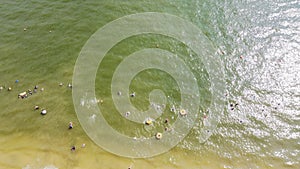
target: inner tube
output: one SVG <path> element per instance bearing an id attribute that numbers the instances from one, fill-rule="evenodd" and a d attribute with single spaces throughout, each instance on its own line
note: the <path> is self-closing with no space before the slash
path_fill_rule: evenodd
<path id="1" fill-rule="evenodd" d="M 183 116 L 187 114 L 186 110 L 182 109 L 181 109 L 179 113 L 181 113 L 179 114 Z"/>
<path id="2" fill-rule="evenodd" d="M 160 140 L 162 137 L 162 133 L 158 133 L 160 132 L 156 133 L 155 137 L 156 137 L 157 140 Z"/>

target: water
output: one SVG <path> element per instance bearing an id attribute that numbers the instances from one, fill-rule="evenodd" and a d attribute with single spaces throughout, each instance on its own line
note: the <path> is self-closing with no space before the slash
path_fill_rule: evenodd
<path id="1" fill-rule="evenodd" d="M 76 1 L 49 2 L 43 0 L 30 2 L 16 1 L 1 1 L 0 10 L 0 52 L 0 84 L 6 87 L 0 94 L 0 168 L 129 168 L 195 168 L 299 168 L 300 154 L 300 85 L 299 81 L 300 73 L 300 2 L 296 0 L 268 1 L 188 1 L 159 1 L 155 2 L 139 1 L 134 2 L 114 1 L 109 2 L 91 1 Z M 199 128 L 195 127 L 183 141 L 169 152 L 156 157 L 144 159 L 134 159 L 118 157 L 103 150 L 93 143 L 83 131 L 77 119 L 72 102 L 72 92 L 66 85 L 72 81 L 72 75 L 75 63 L 81 49 L 92 34 L 105 24 L 125 15 L 149 11 L 164 12 L 176 15 L 196 24 L 217 48 L 226 69 L 226 106 L 217 129 L 205 143 L 198 143 L 197 138 Z M 109 84 L 111 79 L 106 78 L 123 56 L 143 47 L 159 44 L 160 48 L 183 54 L 190 53 L 181 43 L 156 35 L 140 37 L 133 37 L 119 44 L 109 54 L 119 56 L 117 60 L 105 60 L 103 69 L 98 70 L 98 79 L 105 79 L 104 83 L 96 85 L 97 96 L 104 100 L 102 108 L 112 109 L 109 90 L 101 90 L 104 84 Z M 164 76 L 165 83 L 157 82 L 165 88 L 175 83 L 167 75 L 155 71 L 141 73 L 132 83 L 132 89 L 146 93 L 132 102 L 143 110 L 148 103 L 144 101 L 151 86 L 157 85 L 156 78 L 148 78 Z M 207 107 L 210 95 L 206 86 L 210 83 L 204 69 L 199 77 L 203 83 L 202 98 L 204 111 Z M 17 94 L 32 88 L 37 84 L 46 89 L 22 100 L 17 98 Z M 107 118 L 117 131 L 124 129 L 122 118 Z M 35 104 L 48 110 L 47 116 L 41 116 L 38 111 L 33 110 Z M 124 132 L 131 134 L 130 129 L 135 126 L 130 122 Z M 74 129 L 68 130 L 69 121 L 74 121 Z M 75 144 L 77 148 L 76 152 L 71 152 L 70 149 Z M 197 63 L 191 61 L 192 65 L 201 67 L 201 62 Z M 148 136 L 146 131 L 140 130 L 140 134 Z M 170 93 L 177 95 L 175 87 Z M 239 104 L 232 110 L 231 104 Z M 192 57 L 197 61 L 197 56 L 191 53 Z M 83 143 L 87 144 L 85 148 L 80 148 Z M 7 87 L 12 87 L 12 91 L 8 92 Z M 64 86 L 59 87 L 60 82 L 64 82 Z M 20 83 L 14 83 L 18 79 Z"/>

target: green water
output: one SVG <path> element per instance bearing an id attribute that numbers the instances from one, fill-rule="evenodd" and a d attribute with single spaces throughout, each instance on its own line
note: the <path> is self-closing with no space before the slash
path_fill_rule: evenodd
<path id="1" fill-rule="evenodd" d="M 297 0 L 265 1 L 240 1 L 236 0 L 224 1 L 158 1 L 154 2 L 142 1 L 65 1 L 55 2 L 43 0 L 35 1 L 4 1 L 0 1 L 0 85 L 5 87 L 0 93 L 0 168 L 6 169 L 15 168 L 33 169 L 48 168 L 72 169 L 95 168 L 166 168 L 299 168 L 300 154 L 300 87 L 299 83 L 300 71 L 300 31 L 300 4 Z M 187 137 L 177 146 L 167 153 L 147 159 L 130 159 L 117 156 L 103 150 L 91 141 L 79 124 L 72 101 L 72 90 L 66 86 L 72 82 L 73 69 L 81 49 L 92 34 L 107 23 L 125 15 L 149 11 L 169 13 L 185 19 L 197 25 L 217 48 L 224 63 L 227 83 L 226 99 L 227 105 L 224 109 L 221 121 L 213 135 L 204 143 L 198 143 L 199 128 L 195 127 Z M 158 35 L 145 35 L 126 39 L 112 49 L 107 55 L 116 57 L 107 57 L 100 66 L 96 80 L 104 83 L 96 83 L 97 98 L 103 99 L 101 109 L 114 111 L 109 86 L 114 69 L 123 57 L 144 47 L 154 47 L 158 44 L 160 48 L 185 56 L 191 54 L 185 60 L 190 66 L 203 67 L 202 62 L 196 62 L 199 57 L 178 41 Z M 178 101 L 178 90 L 172 78 L 162 72 L 146 71 L 139 74 L 132 82 L 130 90 L 140 93 L 131 103 L 144 110 L 149 103 L 146 98 L 152 88 L 161 88 L 174 97 L 174 102 Z M 209 79 L 206 70 L 199 69 L 198 79 L 201 95 L 202 109 L 206 110 L 210 102 Z M 119 116 L 106 116 L 108 121 L 116 129 L 130 135 L 131 128 L 137 126 L 127 122 Z M 36 85 L 40 86 L 38 92 L 25 99 L 18 99 L 17 94 L 32 88 Z M 39 111 L 34 110 L 35 104 L 47 109 L 48 114 L 42 117 Z M 71 120 L 74 124 L 74 128 L 68 131 L 68 124 Z M 76 152 L 71 152 L 70 149 L 74 144 L 77 148 Z M 232 111 L 230 103 L 239 103 Z M 148 136 L 146 130 L 139 130 L 142 135 Z M 86 148 L 81 148 L 82 143 L 86 144 Z M 13 91 L 6 91 L 10 86 Z M 17 78 L 20 83 L 14 83 Z M 63 86 L 58 85 L 62 82 Z M 45 89 L 42 93 L 41 88 Z"/>

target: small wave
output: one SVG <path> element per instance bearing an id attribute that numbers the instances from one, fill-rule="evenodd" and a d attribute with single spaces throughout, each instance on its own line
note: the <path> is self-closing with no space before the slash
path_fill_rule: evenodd
<path id="1" fill-rule="evenodd" d="M 53 165 L 48 165 L 46 166 L 38 169 L 59 169 L 59 168 Z M 36 169 L 38 168 L 33 166 L 27 165 L 21 169 Z"/>

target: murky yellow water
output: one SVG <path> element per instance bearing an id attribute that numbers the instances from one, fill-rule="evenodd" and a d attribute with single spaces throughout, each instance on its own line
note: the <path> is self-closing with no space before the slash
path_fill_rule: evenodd
<path id="1" fill-rule="evenodd" d="M 0 169 L 46 169 L 129 168 L 186 168 L 190 169 L 247 168 L 299 168 L 300 154 L 299 130 L 300 104 L 299 68 L 300 58 L 299 26 L 300 4 L 295 0 L 273 2 L 265 1 L 176 1 L 159 1 L 155 2 L 139 1 L 70 1 L 52 2 L 46 0 L 22 1 L 13 1 L 5 0 L 0 2 L 0 86 L 5 87 L 0 92 Z M 197 25 L 216 47 L 220 53 L 226 69 L 227 103 L 221 121 L 213 135 L 203 144 L 197 141 L 197 129 L 192 130 L 186 139 L 170 151 L 161 155 L 145 159 L 133 159 L 120 157 L 103 150 L 90 140 L 80 125 L 73 107 L 72 90 L 66 86 L 72 82 L 74 65 L 81 49 L 92 34 L 105 24 L 122 16 L 139 12 L 150 12 L 150 11 L 174 14 L 190 21 Z M 110 53 L 120 57 L 144 46 L 162 43 L 159 47 L 182 53 L 183 47 L 174 42 L 163 43 L 163 37 L 154 36 L 150 39 L 137 39 L 129 44 L 120 44 L 118 50 Z M 104 101 L 102 107 L 112 109 L 111 96 L 108 90 L 101 90 L 101 84 L 96 84 L 98 94 Z M 39 91 L 26 99 L 17 99 L 18 94 L 39 84 Z M 133 81 L 133 87 L 141 85 L 154 85 L 141 78 L 148 77 L 143 75 Z M 113 72 L 114 60 L 109 60 L 99 72 Z M 37 105 L 48 110 L 47 115 L 43 116 L 32 108 Z M 104 73 L 99 79 L 105 79 L 108 83 L 111 79 Z M 71 120 L 75 127 L 70 131 L 67 126 Z M 143 91 L 142 87 L 138 89 L 146 98 L 148 89 Z M 200 75 L 205 81 L 207 77 L 204 70 Z M 232 110 L 231 104 L 239 103 L 237 107 Z M 71 146 L 76 146 L 76 152 L 71 152 Z M 58 86 L 60 82 L 64 83 L 63 87 Z M 124 127 L 116 125 L 115 128 L 119 129 Z M 12 91 L 7 91 L 8 87 L 12 87 Z M 198 56 L 192 56 L 195 61 Z M 165 84 L 170 81 L 165 78 Z M 201 93 L 206 96 L 206 90 Z M 203 96 L 202 101 L 208 101 Z M 83 149 L 81 144 L 87 144 Z"/>

